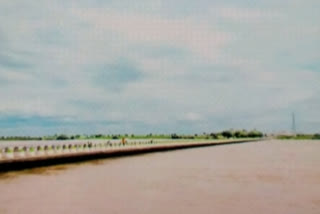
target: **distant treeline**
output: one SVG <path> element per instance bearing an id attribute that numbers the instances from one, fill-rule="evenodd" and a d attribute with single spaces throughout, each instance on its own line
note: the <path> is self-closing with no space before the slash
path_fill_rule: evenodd
<path id="1" fill-rule="evenodd" d="M 204 133 L 201 135 L 197 135 L 196 133 L 193 137 L 193 135 L 182 135 L 172 134 L 171 137 L 173 139 L 195 139 L 199 138 L 209 139 L 216 139 L 235 138 L 260 138 L 264 136 L 265 135 L 261 132 L 256 130 L 246 131 L 248 130 L 227 130 L 220 132 Z"/>
<path id="2" fill-rule="evenodd" d="M 8 141 L 13 140 L 42 140 L 42 137 L 38 137 L 22 136 L 7 136 L 9 137 L 5 136 L 1 136 L 0 139 L 0 140 L 4 140 Z"/>
<path id="3" fill-rule="evenodd" d="M 279 135 L 278 134 L 277 139 L 283 139 L 304 140 L 319 139 L 320 141 L 320 133 L 315 133 L 317 134 L 304 134 L 288 135 Z"/>
<path id="4" fill-rule="evenodd" d="M 112 134 L 106 135 L 102 134 L 86 135 L 75 135 L 57 134 L 50 136 L 35 137 L 25 136 L 17 136 L 3 137 L 5 136 L 0 137 L 0 140 L 65 140 L 88 139 L 120 139 L 124 138 L 131 139 L 215 139 L 238 138 L 259 138 L 265 136 L 262 132 L 255 130 L 248 131 L 246 130 L 224 130 L 226 131 L 218 132 L 206 133 L 190 135 L 180 134 L 172 133 L 174 134 L 153 134 L 151 133 L 146 135 L 124 134 Z"/>
<path id="5" fill-rule="evenodd" d="M 265 136 L 264 133 L 257 130 L 249 130 L 251 131 L 243 130 L 224 130 L 226 131 L 217 132 L 205 133 L 189 135 L 185 134 L 179 134 L 175 133 L 171 134 L 153 134 L 151 133 L 146 135 L 124 134 L 110 134 L 106 135 L 102 134 L 84 135 L 75 135 L 57 134 L 50 136 L 35 137 L 27 136 L 0 136 L 0 141 L 27 140 L 61 140 L 94 139 L 120 139 L 124 138 L 129 139 L 217 139 L 240 138 L 260 138 Z M 278 139 L 295 139 L 299 140 L 308 139 L 320 139 L 320 132 L 315 134 L 307 134 L 285 135 L 279 135 L 275 137 Z"/>

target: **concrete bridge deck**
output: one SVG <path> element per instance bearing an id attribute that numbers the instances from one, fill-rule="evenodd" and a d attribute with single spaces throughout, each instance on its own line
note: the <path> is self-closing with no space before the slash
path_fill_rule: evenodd
<path id="1" fill-rule="evenodd" d="M 17 146 L 8 146 L 0 148 L 0 172 L 19 170 L 30 168 L 46 166 L 58 164 L 77 162 L 102 158 L 137 154 L 164 151 L 200 147 L 222 145 L 257 141 L 262 139 L 234 139 L 230 140 L 194 141 L 196 140 L 188 141 L 174 141 L 176 140 L 166 141 L 161 140 L 159 141 L 149 140 L 128 142 L 124 144 L 114 141 L 113 142 L 109 141 L 86 142 L 86 143 L 74 141 L 72 142 L 65 142 L 61 141 L 57 143 L 47 142 L 34 143 L 26 146 L 21 145 Z"/>

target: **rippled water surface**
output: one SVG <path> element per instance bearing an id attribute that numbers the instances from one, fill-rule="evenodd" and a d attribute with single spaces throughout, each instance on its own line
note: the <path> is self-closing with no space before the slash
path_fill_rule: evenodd
<path id="1" fill-rule="evenodd" d="M 262 214 L 305 213 L 320 213 L 320 141 L 268 141 L 262 142 L 173 151 L 121 158 L 108 159 L 77 164 L 56 166 L 52 167 L 0 174 L 0 213 L 96 213 L 153 213 L 256 213 Z"/>

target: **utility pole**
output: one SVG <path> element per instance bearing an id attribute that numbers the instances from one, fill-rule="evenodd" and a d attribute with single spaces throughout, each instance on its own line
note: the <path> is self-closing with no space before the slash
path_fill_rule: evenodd
<path id="1" fill-rule="evenodd" d="M 296 134 L 296 128 L 295 119 L 295 115 L 293 111 L 292 116 L 292 134 L 296 135 L 294 134 Z"/>

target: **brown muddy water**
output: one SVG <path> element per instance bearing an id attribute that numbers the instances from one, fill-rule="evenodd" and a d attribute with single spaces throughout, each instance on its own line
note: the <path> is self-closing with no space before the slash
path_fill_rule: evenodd
<path id="1" fill-rule="evenodd" d="M 269 214 L 320 213 L 320 141 L 266 141 L 262 142 L 208 147 L 175 151 L 93 161 L 79 164 L 64 165 L 23 171 L 0 174 L 0 213 L 73 213 L 77 214 L 86 213 L 128 213 L 133 214 L 156 213 L 198 213 L 250 213 Z"/>

